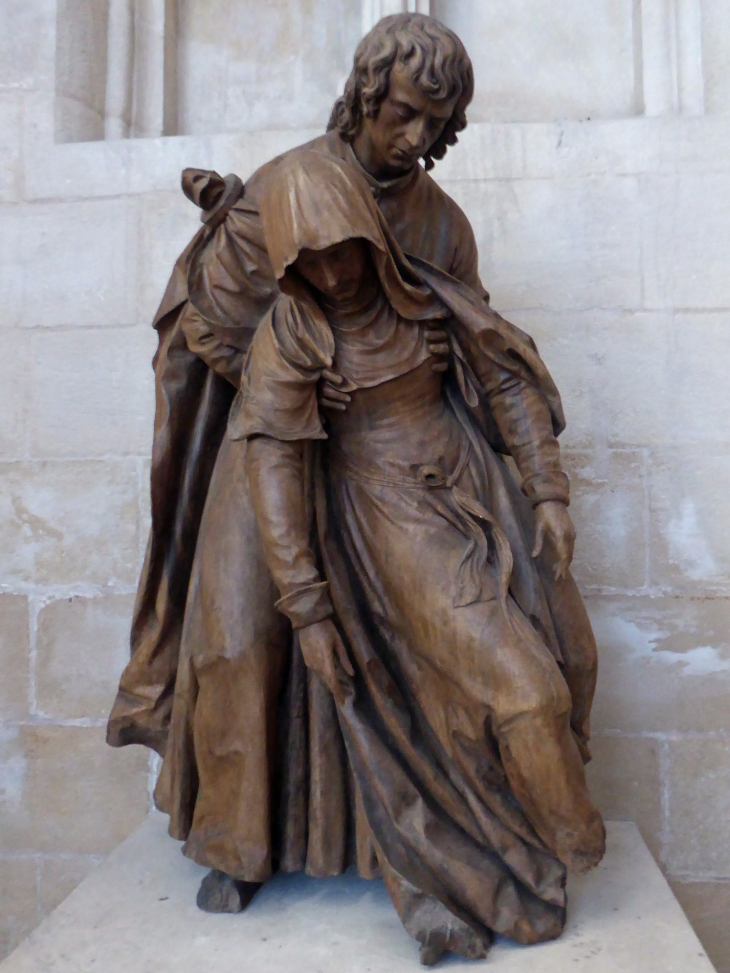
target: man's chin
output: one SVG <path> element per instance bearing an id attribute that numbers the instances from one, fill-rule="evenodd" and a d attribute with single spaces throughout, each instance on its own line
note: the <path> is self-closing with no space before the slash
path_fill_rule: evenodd
<path id="1" fill-rule="evenodd" d="M 389 166 L 393 172 L 404 174 L 410 171 L 418 161 L 416 158 L 398 153 L 399 154 L 394 153 L 389 160 Z"/>

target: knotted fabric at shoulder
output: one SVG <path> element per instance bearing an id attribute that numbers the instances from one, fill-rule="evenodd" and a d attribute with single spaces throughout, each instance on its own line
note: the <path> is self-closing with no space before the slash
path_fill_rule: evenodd
<path id="1" fill-rule="evenodd" d="M 216 171 L 187 168 L 182 172 L 181 183 L 184 194 L 202 210 L 201 221 L 206 224 L 216 226 L 222 222 L 235 204 L 244 194 L 244 183 L 236 174 L 230 174 L 223 178 Z"/>

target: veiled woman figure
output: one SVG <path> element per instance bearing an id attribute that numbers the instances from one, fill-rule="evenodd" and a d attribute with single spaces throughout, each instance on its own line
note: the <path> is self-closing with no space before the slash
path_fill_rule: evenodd
<path id="1" fill-rule="evenodd" d="M 559 396 L 530 339 L 485 306 L 468 288 L 423 261 L 403 256 L 360 174 L 347 163 L 313 151 L 296 154 L 276 167 L 262 193 L 260 207 L 266 246 L 283 294 L 256 331 L 229 424 L 229 437 L 240 450 L 239 471 L 246 478 L 271 579 L 261 579 L 263 598 L 273 578 L 280 611 L 294 628 L 309 675 L 305 691 L 296 653 L 258 683 L 249 667 L 246 706 L 258 695 L 271 758 L 262 772 L 278 796 L 278 866 L 292 869 L 296 842 L 307 849 L 302 864 L 315 874 L 335 873 L 354 859 L 363 875 L 382 874 L 405 928 L 420 942 L 422 962 L 434 963 L 448 950 L 473 959 L 485 955 L 495 931 L 524 944 L 555 938 L 565 925 L 565 869 L 581 872 L 601 860 L 605 839 L 602 821 L 587 792 L 583 768 L 595 671 L 592 635 L 568 568 L 568 481 L 560 466 L 556 435 L 564 426 Z M 198 709 L 189 690 L 205 660 L 182 659 L 158 803 L 174 815 L 183 793 L 227 747 L 209 711 Z M 343 374 L 352 402 L 325 422 L 319 412 L 316 387 L 324 370 Z M 456 367 L 446 375 L 432 369 L 426 335 L 435 327 L 448 330 Z M 307 809 L 294 812 L 304 762 L 309 786 Z M 220 708 L 236 706 L 236 685 L 220 686 Z M 521 492 L 499 452 L 511 454 L 522 478 Z M 196 859 L 196 822 L 186 821 L 189 852 Z M 247 802 L 226 790 L 223 773 L 217 782 L 219 798 Z M 541 549 L 547 535 L 559 539 L 561 550 Z"/>

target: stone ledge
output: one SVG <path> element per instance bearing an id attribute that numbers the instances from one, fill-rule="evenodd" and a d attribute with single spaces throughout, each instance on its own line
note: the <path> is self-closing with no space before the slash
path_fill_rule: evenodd
<path id="1" fill-rule="evenodd" d="M 402 928 L 381 882 L 367 882 L 349 875 L 327 881 L 299 876 L 276 876 L 241 916 L 213 916 L 197 911 L 194 894 L 205 870 L 179 855 L 179 846 L 165 835 L 166 817 L 151 815 L 0 967 L 0 973 L 154 973 L 197 973 L 201 970 L 229 973 L 251 970 L 261 973 L 393 973 L 420 970 L 416 945 Z M 609 824 L 609 852 L 597 871 L 571 884 L 569 926 L 560 941 L 524 949 L 500 940 L 484 963 L 470 963 L 453 958 L 442 964 L 446 968 L 482 969 L 487 967 L 517 973 L 564 973 L 569 970 L 597 973 L 713 973 L 712 965 L 633 823 Z"/>
<path id="2" fill-rule="evenodd" d="M 460 148 L 451 151 L 434 171 L 439 182 L 518 179 L 581 179 L 599 176 L 725 172 L 729 170 L 730 120 L 725 114 L 694 118 L 680 117 L 554 122 L 471 123 L 460 137 Z M 217 169 L 222 173 L 234 170 L 245 180 L 262 163 L 286 150 L 318 136 L 323 130 L 310 128 L 255 131 L 204 136 L 186 136 L 79 143 L 54 143 L 47 119 L 53 105 L 42 98 L 29 112 L 32 122 L 27 126 L 23 199 L 27 201 L 81 198 L 147 193 L 162 190 L 179 191 L 180 171 L 186 166 Z M 20 198 L 8 188 L 5 199 Z"/>

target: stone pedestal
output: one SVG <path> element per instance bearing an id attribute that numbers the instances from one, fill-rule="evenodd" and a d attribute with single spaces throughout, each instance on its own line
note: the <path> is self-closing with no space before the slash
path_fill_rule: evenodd
<path id="1" fill-rule="evenodd" d="M 381 882 L 368 882 L 349 875 L 326 881 L 299 876 L 277 876 L 264 887 L 244 914 L 216 916 L 202 913 L 194 906 L 197 887 L 206 871 L 181 856 L 178 844 L 166 836 L 166 817 L 151 815 L 0 967 L 0 973 L 261 973 L 412 973 L 419 970 L 417 945 L 403 930 Z M 633 823 L 613 823 L 608 826 L 609 841 L 606 859 L 594 873 L 570 884 L 570 912 L 567 930 L 559 941 L 525 949 L 500 940 L 485 961 L 472 963 L 452 957 L 442 964 L 442 968 L 489 969 L 503 973 L 712 973 L 712 966 Z"/>

